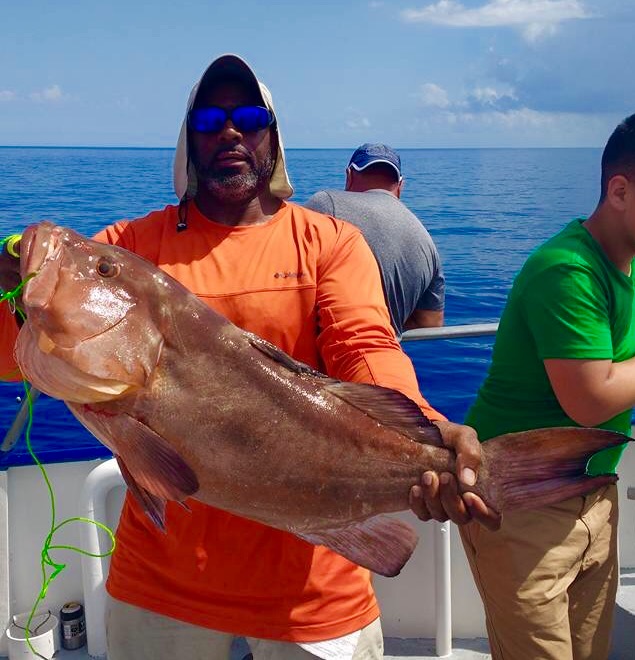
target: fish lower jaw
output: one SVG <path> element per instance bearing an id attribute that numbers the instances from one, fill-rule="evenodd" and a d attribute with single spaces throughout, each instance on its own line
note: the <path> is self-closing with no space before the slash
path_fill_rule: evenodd
<path id="1" fill-rule="evenodd" d="M 56 347 L 55 343 L 44 331 L 40 331 L 37 342 L 38 349 L 45 354 L 51 353 Z"/>
<path id="2" fill-rule="evenodd" d="M 116 398 L 128 392 L 133 387 L 129 384 L 112 382 L 114 383 L 105 383 L 98 385 L 91 385 L 90 390 L 100 394 L 105 395 L 109 398 Z"/>
<path id="3" fill-rule="evenodd" d="M 78 404 L 92 404 L 108 402 L 119 398 L 130 393 L 135 387 L 129 384 L 116 382 L 91 383 L 86 383 L 76 384 L 76 387 L 48 387 L 49 384 L 33 382 L 36 387 L 46 394 L 55 398 L 63 400 L 67 402 Z"/>

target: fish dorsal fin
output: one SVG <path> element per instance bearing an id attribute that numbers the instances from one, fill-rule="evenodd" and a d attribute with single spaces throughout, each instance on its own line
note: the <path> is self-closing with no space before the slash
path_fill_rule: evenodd
<path id="1" fill-rule="evenodd" d="M 272 359 L 298 374 L 309 375 L 327 380 L 331 380 L 328 376 L 301 362 L 296 360 L 280 349 L 273 344 L 251 333 L 247 333 L 249 343 L 255 348 Z"/>
<path id="2" fill-rule="evenodd" d="M 300 375 L 308 375 L 323 379 L 325 390 L 359 409 L 384 425 L 391 427 L 415 441 L 422 443 L 441 446 L 442 442 L 440 431 L 422 412 L 418 406 L 410 398 L 395 390 L 373 385 L 340 381 L 333 379 L 305 364 L 294 359 L 273 344 L 255 335 L 248 333 L 248 339 L 251 345 L 272 359 Z"/>
<path id="3" fill-rule="evenodd" d="M 117 452 L 122 458 L 131 477 L 137 485 L 158 499 L 181 501 L 197 492 L 199 488 L 199 483 L 196 475 L 192 469 L 166 440 L 132 416 L 125 415 L 124 427 L 126 432 L 116 442 Z"/>
<path id="4" fill-rule="evenodd" d="M 443 442 L 438 427 L 427 418 L 416 403 L 402 393 L 392 389 L 368 384 L 335 381 L 324 388 L 327 391 L 357 408 L 384 425 L 391 427 L 415 441 L 424 444 L 442 446 Z"/>
<path id="5" fill-rule="evenodd" d="M 165 532 L 165 499 L 159 498 L 146 490 L 137 483 L 131 474 L 121 456 L 116 455 L 116 459 L 125 482 L 128 488 L 147 515 L 158 528 Z"/>
<path id="6" fill-rule="evenodd" d="M 404 565 L 408 561 L 418 542 L 418 536 L 413 527 L 398 519 L 383 515 L 379 515 L 347 527 L 333 530 L 322 530 L 309 534 L 298 534 L 299 537 L 315 545 L 323 545 L 355 563 L 383 576 L 392 577 L 398 575 Z"/>

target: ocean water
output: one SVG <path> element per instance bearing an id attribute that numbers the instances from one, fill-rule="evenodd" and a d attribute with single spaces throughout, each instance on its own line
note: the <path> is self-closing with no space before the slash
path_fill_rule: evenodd
<path id="1" fill-rule="evenodd" d="M 454 149 L 450 150 L 400 150 L 405 180 L 402 200 L 418 215 L 436 242 L 443 261 L 447 281 L 446 325 L 493 322 L 498 320 L 514 276 L 532 250 L 574 218 L 592 213 L 599 195 L 601 149 Z M 136 217 L 176 201 L 172 187 L 171 167 L 173 149 L 26 148 L 0 148 L 0 237 L 19 232 L 30 223 L 48 219 L 90 235 L 115 220 Z M 491 353 L 492 337 L 404 343 L 404 348 L 413 361 L 422 391 L 432 404 L 453 420 L 461 422 L 486 372 Z M 43 463 L 108 456 L 108 451 L 86 432 L 61 403 L 42 395 L 35 406 L 31 435 L 33 447 Z M 350 150 L 287 150 L 288 167 L 295 190 L 292 200 L 301 203 L 318 189 L 342 187 Z M 25 391 L 21 384 L 0 384 L 0 439 L 13 420 Z M 31 462 L 22 437 L 15 449 L 0 458 L 0 467 Z"/>

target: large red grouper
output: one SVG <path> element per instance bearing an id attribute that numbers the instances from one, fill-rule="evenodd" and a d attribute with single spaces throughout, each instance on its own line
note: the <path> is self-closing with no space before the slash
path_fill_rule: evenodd
<path id="1" fill-rule="evenodd" d="M 79 421 L 115 454 L 128 487 L 155 523 L 164 528 L 166 500 L 184 501 L 188 497 L 291 533 L 311 543 L 325 545 L 354 562 L 386 576 L 397 575 L 415 548 L 418 535 L 410 525 L 386 514 L 409 508 L 409 491 L 426 470 L 454 471 L 455 454 L 441 445 L 439 431 L 406 396 L 386 388 L 337 381 L 301 364 L 267 341 L 238 328 L 157 267 L 127 250 L 89 240 L 73 231 L 45 222 L 28 227 L 21 242 L 21 274 L 24 280 L 23 303 L 27 318 L 17 340 L 16 357 L 24 376 L 39 390 L 64 401 Z M 504 435 L 483 444 L 483 462 L 474 491 L 497 511 L 542 506 L 615 482 L 616 475 L 585 477 L 585 465 L 593 452 L 628 441 L 624 435 L 596 429 L 552 428 Z"/>

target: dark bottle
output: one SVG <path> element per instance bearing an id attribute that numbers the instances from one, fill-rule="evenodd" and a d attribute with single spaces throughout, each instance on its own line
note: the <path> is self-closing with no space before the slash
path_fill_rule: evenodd
<path id="1" fill-rule="evenodd" d="M 66 649 L 76 649 L 82 647 L 86 642 L 86 625 L 83 604 L 76 602 L 70 602 L 63 605 L 60 611 L 61 628 L 62 646 Z"/>

